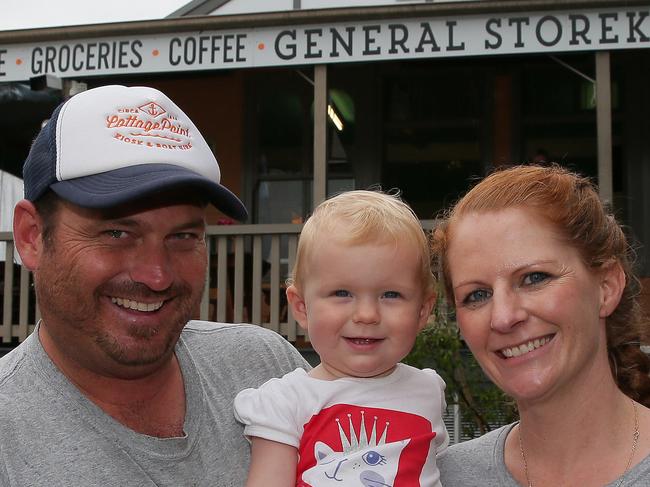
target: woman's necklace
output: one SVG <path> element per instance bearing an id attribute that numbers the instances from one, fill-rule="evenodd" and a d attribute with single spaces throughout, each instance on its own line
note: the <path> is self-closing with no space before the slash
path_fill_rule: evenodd
<path id="1" fill-rule="evenodd" d="M 615 487 L 620 487 L 623 482 L 623 478 L 629 469 L 636 450 L 640 433 L 639 434 L 638 412 L 636 403 L 631 399 L 634 413 L 634 427 L 631 452 L 624 471 Z M 529 474 L 527 461 L 521 434 L 521 423 L 518 429 L 518 437 L 520 450 L 523 461 L 527 487 L 533 487 L 533 483 L 530 479 Z"/>

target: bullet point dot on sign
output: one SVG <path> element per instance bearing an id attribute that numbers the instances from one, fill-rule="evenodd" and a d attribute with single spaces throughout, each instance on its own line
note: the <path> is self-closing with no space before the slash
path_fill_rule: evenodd
<path id="1" fill-rule="evenodd" d="M 260 42 L 257 47 L 258 47 L 258 50 L 264 50 L 265 48 L 265 44 L 262 42 Z"/>

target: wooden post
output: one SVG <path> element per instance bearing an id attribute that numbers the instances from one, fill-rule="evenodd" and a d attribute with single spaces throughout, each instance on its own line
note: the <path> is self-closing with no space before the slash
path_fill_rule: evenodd
<path id="1" fill-rule="evenodd" d="M 613 164 L 612 151 L 612 115 L 611 92 L 610 65 L 610 52 L 596 52 L 596 93 L 597 127 L 598 159 L 598 183 L 601 200 L 606 203 L 612 203 L 613 199 L 613 173 L 612 168 Z"/>
<path id="2" fill-rule="evenodd" d="M 313 195 L 312 208 L 314 208 L 319 204 L 326 199 L 327 191 L 327 108 L 328 104 L 327 89 L 327 65 L 316 65 L 314 68 L 314 134 L 313 175 Z"/>

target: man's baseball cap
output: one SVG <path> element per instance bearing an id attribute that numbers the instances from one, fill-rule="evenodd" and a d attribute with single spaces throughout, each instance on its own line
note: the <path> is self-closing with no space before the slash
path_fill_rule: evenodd
<path id="1" fill-rule="evenodd" d="M 229 216 L 241 220 L 247 219 L 246 207 L 232 192 L 220 184 L 220 169 L 216 159 L 203 137 L 188 116 L 162 92 L 148 87 L 129 87 L 113 85 L 92 89 L 75 95 L 55 109 L 50 119 L 35 139 L 23 168 L 25 199 L 36 201 L 50 188 L 60 197 L 81 207 L 102 209 L 113 207 L 152 196 L 163 191 L 191 187 L 192 194 L 205 195 L 205 199 Z"/>

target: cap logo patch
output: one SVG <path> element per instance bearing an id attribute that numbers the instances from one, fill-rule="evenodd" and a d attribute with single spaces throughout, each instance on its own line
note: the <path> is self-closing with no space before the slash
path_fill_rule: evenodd
<path id="1" fill-rule="evenodd" d="M 143 112 L 148 114 L 152 117 L 155 118 L 167 112 L 159 105 L 154 102 L 149 103 L 141 106 L 138 108 Z"/>
<path id="2" fill-rule="evenodd" d="M 121 107 L 106 118 L 106 128 L 112 130 L 112 137 L 119 142 L 131 145 L 163 150 L 183 151 L 192 149 L 190 130 L 189 126 L 185 125 L 158 103 L 152 101 L 133 107 Z"/>

